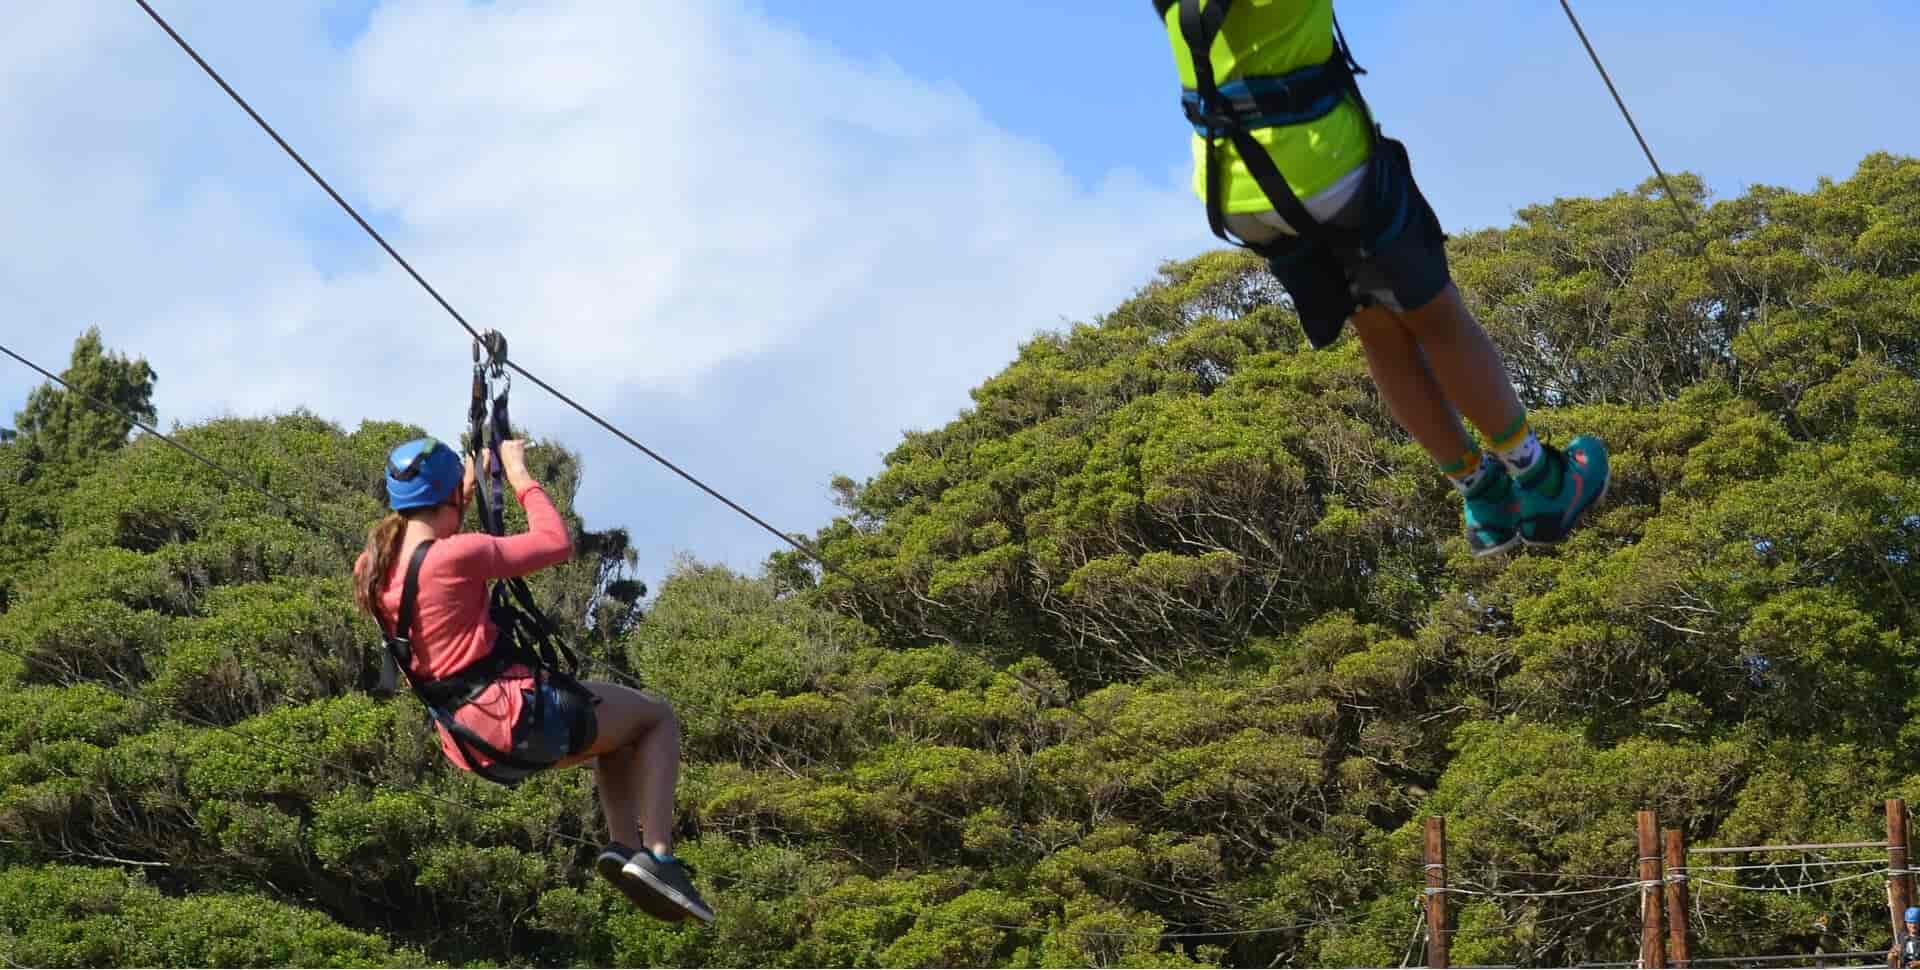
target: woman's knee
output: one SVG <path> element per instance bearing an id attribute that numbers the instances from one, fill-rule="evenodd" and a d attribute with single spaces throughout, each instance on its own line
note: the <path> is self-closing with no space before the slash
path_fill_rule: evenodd
<path id="1" fill-rule="evenodd" d="M 596 697 L 595 712 L 599 729 L 593 751 L 596 755 L 631 746 L 656 728 L 667 726 L 677 732 L 677 719 L 670 704 L 662 697 L 621 685 L 588 680 L 583 685 Z"/>

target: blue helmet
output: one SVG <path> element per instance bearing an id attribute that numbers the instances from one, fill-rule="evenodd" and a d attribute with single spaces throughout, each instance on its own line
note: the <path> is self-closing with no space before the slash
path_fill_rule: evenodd
<path id="1" fill-rule="evenodd" d="M 1909 907 L 1905 910 L 1904 917 L 1904 921 L 1911 923 L 1920 923 L 1920 907 Z"/>
<path id="2" fill-rule="evenodd" d="M 389 455 L 386 473 L 386 484 L 390 506 L 395 511 L 436 506 L 451 499 L 464 478 L 464 468 L 460 458 L 451 448 L 430 436 L 408 442 L 394 449 Z"/>

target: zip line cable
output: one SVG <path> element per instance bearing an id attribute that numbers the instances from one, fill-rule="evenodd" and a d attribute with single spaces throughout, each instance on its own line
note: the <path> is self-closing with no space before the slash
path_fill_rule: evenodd
<path id="1" fill-rule="evenodd" d="M 0 352 L 56 383 L 96 408 L 119 417 L 229 479 L 263 496 L 281 508 L 292 522 L 323 537 L 330 537 L 350 549 L 362 540 L 348 532 L 321 524 L 317 518 L 303 513 L 301 507 L 272 493 L 249 477 L 210 459 L 184 443 L 117 407 L 81 390 L 52 372 L 4 345 L 0 345 Z M 640 690 L 645 687 L 608 661 L 587 652 L 580 654 L 583 660 L 609 673 L 624 686 Z"/>
<path id="2" fill-rule="evenodd" d="M 476 341 L 482 341 L 481 333 L 389 243 L 389 242 L 240 95 L 147 0 L 134 1 L 196 64 L 412 278 Z M 510 359 L 506 365 L 615 436 L 830 571 L 838 573 L 809 543 L 783 532 L 538 377 Z M 1562 7 L 1671 200 L 1690 231 L 1695 225 L 1651 150 L 1567 0 L 1560 0 Z"/>
<path id="3" fill-rule="evenodd" d="M 290 502 L 275 495 L 245 476 L 218 463 L 115 406 L 77 388 L 65 380 L 4 345 L 0 345 L 0 353 L 3 353 L 97 407 L 128 421 L 138 428 L 181 451 L 202 464 L 247 487 L 270 500 L 292 517 L 299 509 Z M 307 521 L 299 524 L 312 526 Z"/>
<path id="4" fill-rule="evenodd" d="M 1399 965 L 1400 968 L 1406 968 L 1410 966 L 1414 957 L 1414 953 L 1426 936 L 1428 928 L 1424 913 L 1416 916 L 1415 927 Z"/>
<path id="5" fill-rule="evenodd" d="M 1860 873 L 1819 881 L 1777 886 L 1759 886 L 1743 885 L 1695 877 L 1689 880 L 1692 884 L 1749 892 L 1796 892 L 1800 891 L 1890 875 L 1892 870 L 1883 869 L 1875 871 Z"/>
<path id="6" fill-rule="evenodd" d="M 1599 895 L 1641 888 L 1640 882 L 1623 880 L 1614 885 L 1585 889 L 1538 891 L 1504 891 L 1466 885 L 1450 886 L 1445 890 L 1447 894 L 1491 898 L 1551 898 Z"/>
<path id="7" fill-rule="evenodd" d="M 1818 867 L 1875 866 L 1884 867 L 1886 859 L 1824 860 L 1797 862 L 1732 865 L 1702 865 L 1675 867 L 1680 870 L 1691 872 L 1730 872 L 1820 868 Z"/>
<path id="8" fill-rule="evenodd" d="M 134 0 L 161 29 L 415 281 L 477 342 L 484 342 L 481 333 L 432 285 L 190 45 L 186 39 L 145 0 Z M 506 365 L 625 442 L 821 565 L 823 569 L 837 572 L 810 544 L 778 529 L 602 418 L 597 414 L 531 373 L 516 362 L 505 360 Z"/>
<path id="9" fill-rule="evenodd" d="M 1570 5 L 1569 0 L 1560 0 L 1560 4 L 1640 146 L 1671 201 L 1690 231 L 1698 231 L 1693 218 L 1679 198 L 1666 174 L 1657 161 L 1650 147 L 1633 118 L 1626 104 L 1614 84 Z"/>
<path id="10" fill-rule="evenodd" d="M 1616 890 L 1618 895 L 1568 913 L 1534 919 L 1518 919 L 1503 923 L 1479 926 L 1456 927 L 1448 930 L 1449 936 L 1483 934 L 1522 928 L 1552 925 L 1572 921 L 1627 901 L 1641 892 L 1639 887 L 1624 887 Z"/>

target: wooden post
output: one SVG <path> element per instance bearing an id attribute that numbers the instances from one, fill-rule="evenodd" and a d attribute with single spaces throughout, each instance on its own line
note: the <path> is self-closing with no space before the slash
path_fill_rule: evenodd
<path id="1" fill-rule="evenodd" d="M 1912 881 L 1908 869 L 1908 838 L 1905 799 L 1891 798 L 1885 802 L 1889 880 L 1889 912 L 1893 931 L 1896 936 L 1903 931 L 1903 911 L 1912 903 Z"/>
<path id="2" fill-rule="evenodd" d="M 1427 924 L 1427 966 L 1431 968 L 1447 968 L 1449 964 L 1449 936 L 1447 928 L 1445 823 L 1443 816 L 1429 816 L 1425 824 L 1425 909 Z"/>
<path id="3" fill-rule="evenodd" d="M 1665 941 L 1662 930 L 1660 879 L 1661 851 L 1656 813 L 1651 810 L 1640 810 L 1637 814 L 1638 876 L 1642 886 L 1641 893 L 1642 932 L 1640 961 L 1642 967 L 1651 970 L 1665 970 Z"/>
<path id="4" fill-rule="evenodd" d="M 1686 862 L 1685 836 L 1681 829 L 1665 829 L 1666 902 L 1670 955 L 1673 967 L 1686 968 L 1690 966 L 1690 930 L 1689 893 L 1685 868 Z"/>

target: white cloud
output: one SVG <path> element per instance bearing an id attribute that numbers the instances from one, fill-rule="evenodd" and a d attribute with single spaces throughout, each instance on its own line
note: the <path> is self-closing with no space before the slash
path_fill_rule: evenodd
<path id="1" fill-rule="evenodd" d="M 355 129 L 368 138 L 367 185 L 378 202 L 402 213 L 424 249 L 449 266 L 456 290 L 522 331 L 549 327 L 556 337 L 536 349 L 557 373 L 582 380 L 608 376 L 683 388 L 717 362 L 826 326 L 840 336 L 880 312 L 934 345 L 985 338 L 1004 356 L 1007 337 L 1032 329 L 1034 318 L 981 321 L 976 314 L 1028 311 L 1035 296 L 1062 312 L 1092 309 L 1083 293 L 1110 292 L 1177 234 L 1191 235 L 1191 211 L 1156 212 L 1153 190 L 1080 192 L 1048 151 L 999 133 L 960 93 L 922 83 L 891 69 L 846 63 L 807 40 L 728 5 L 640 5 L 595 1 L 481 7 L 429 1 L 384 6 L 354 57 Z M 1079 257 L 1064 280 L 1035 279 L 1026 268 L 1056 245 Z M 894 305 L 867 305 L 872 292 L 913 283 Z M 964 314 L 950 290 L 960 280 L 970 283 Z"/>
<path id="2" fill-rule="evenodd" d="M 1077 185 L 1049 148 L 999 131 L 963 93 L 883 64 L 855 63 L 737 3 L 639 5 L 621 0 L 492 3 L 389 0 L 346 51 L 329 49 L 316 4 L 169 3 L 161 9 L 476 325 L 508 332 L 516 359 L 789 529 L 808 530 L 825 520 L 824 482 L 831 472 L 871 473 L 902 428 L 940 423 L 1035 330 L 1101 311 L 1146 279 L 1159 260 L 1206 245 L 1204 222 L 1182 183 L 1117 173 L 1095 186 Z M 403 418 L 449 433 L 460 416 L 465 345 L 450 321 L 339 214 L 135 8 L 40 4 L 0 45 L 0 180 L 23 189 L 0 291 L 11 306 L 0 329 L 43 362 L 63 360 L 74 332 L 99 322 L 110 345 L 150 358 L 162 376 L 157 400 L 166 419 L 311 407 L 350 426 L 362 417 Z M 593 474 L 584 503 L 592 522 L 631 524 L 656 565 L 669 544 L 751 565 L 769 540 L 528 386 L 516 393 L 516 417 L 586 453 Z"/>

